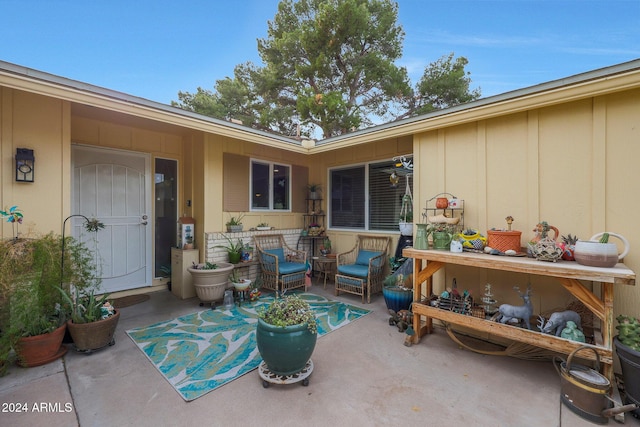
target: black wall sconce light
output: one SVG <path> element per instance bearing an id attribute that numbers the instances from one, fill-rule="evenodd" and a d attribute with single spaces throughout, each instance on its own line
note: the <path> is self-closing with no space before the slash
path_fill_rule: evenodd
<path id="1" fill-rule="evenodd" d="M 16 182 L 34 182 L 34 164 L 35 162 L 34 151 L 30 149 L 21 148 L 17 148 L 17 152 L 15 157 L 16 163 L 16 176 L 15 178 Z"/>

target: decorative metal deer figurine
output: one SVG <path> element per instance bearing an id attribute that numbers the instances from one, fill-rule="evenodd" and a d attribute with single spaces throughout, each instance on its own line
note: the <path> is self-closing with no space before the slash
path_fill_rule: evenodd
<path id="1" fill-rule="evenodd" d="M 521 306 L 517 306 L 506 304 L 499 305 L 499 314 L 495 320 L 504 324 L 514 319 L 520 320 L 521 324 L 523 321 L 529 331 L 531 329 L 530 322 L 530 318 L 533 312 L 533 306 L 530 299 L 531 293 L 531 285 L 528 285 L 526 292 L 523 295 L 519 290 L 519 286 L 514 286 L 514 289 L 523 300 L 525 304 Z"/>
<path id="2" fill-rule="evenodd" d="M 556 312 L 552 313 L 548 321 L 545 322 L 545 318 L 542 316 L 538 316 L 539 319 L 538 326 L 541 332 L 548 334 L 555 333 L 556 336 L 560 337 L 563 330 L 565 328 L 568 321 L 573 321 L 579 330 L 582 330 L 581 325 L 581 319 L 579 314 L 574 311 L 567 310 L 562 312 Z"/>

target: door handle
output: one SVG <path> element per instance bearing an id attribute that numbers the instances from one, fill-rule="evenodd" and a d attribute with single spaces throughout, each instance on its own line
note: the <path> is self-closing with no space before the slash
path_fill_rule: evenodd
<path id="1" fill-rule="evenodd" d="M 149 223 L 147 221 L 143 221 L 142 223 L 141 221 L 141 225 L 145 225 L 145 226 Z"/>

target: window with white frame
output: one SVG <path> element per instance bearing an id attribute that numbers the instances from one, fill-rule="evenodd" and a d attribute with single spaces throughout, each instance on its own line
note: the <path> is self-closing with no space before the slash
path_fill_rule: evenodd
<path id="1" fill-rule="evenodd" d="M 251 163 L 251 210 L 263 210 L 290 211 L 291 207 L 291 167 L 288 165 L 252 160 Z"/>
<path id="2" fill-rule="evenodd" d="M 413 183 L 406 171 L 396 168 L 389 162 L 377 162 L 330 169 L 329 174 L 329 228 L 344 229 L 354 229 L 378 231 L 397 231 L 402 203 L 402 198 L 405 192 L 407 178 L 412 192 Z M 395 171 L 400 180 L 390 180 L 390 176 Z"/>

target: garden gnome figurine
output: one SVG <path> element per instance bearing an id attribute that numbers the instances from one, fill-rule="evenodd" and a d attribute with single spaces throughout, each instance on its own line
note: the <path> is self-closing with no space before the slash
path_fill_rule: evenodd
<path id="1" fill-rule="evenodd" d="M 578 329 L 576 324 L 572 321 L 567 321 L 566 326 L 561 333 L 561 337 L 571 340 L 579 342 L 585 342 L 585 337 L 582 331 Z"/>

